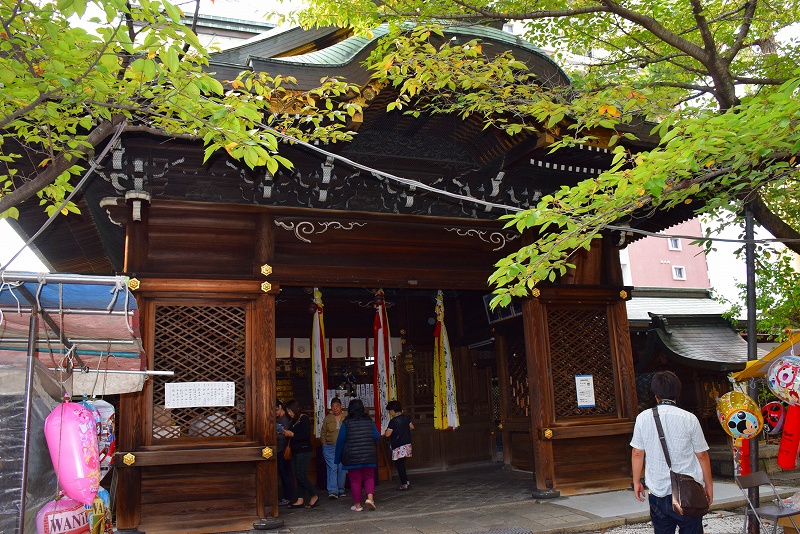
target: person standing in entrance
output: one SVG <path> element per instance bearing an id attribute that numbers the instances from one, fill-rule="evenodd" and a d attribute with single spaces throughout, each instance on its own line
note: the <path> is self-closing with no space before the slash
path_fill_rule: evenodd
<path id="1" fill-rule="evenodd" d="M 298 508 L 302 507 L 313 508 L 319 503 L 319 499 L 307 473 L 310 459 L 312 454 L 311 437 L 311 423 L 307 415 L 303 414 L 299 403 L 296 399 L 292 399 L 285 406 L 287 413 L 291 419 L 290 428 L 283 433 L 290 438 L 289 446 L 292 452 L 291 460 L 297 486 L 297 500 L 287 506 L 289 508 Z M 310 500 L 305 501 L 306 495 Z"/>
<path id="2" fill-rule="evenodd" d="M 402 413 L 402 405 L 398 400 L 392 400 L 385 406 L 391 418 L 384 436 L 389 438 L 392 452 L 392 457 L 398 472 L 400 483 L 397 489 L 401 491 L 405 491 L 409 489 L 410 483 L 407 476 L 405 465 L 405 459 L 412 457 L 411 432 L 414 428 L 410 417 Z"/>
<path id="3" fill-rule="evenodd" d="M 327 486 L 329 499 L 338 499 L 339 496 L 344 496 L 345 492 L 344 488 L 346 473 L 341 463 L 335 463 L 335 457 L 336 443 L 341 425 L 345 415 L 342 410 L 342 405 L 341 401 L 338 397 L 334 397 L 330 403 L 331 411 L 327 414 L 323 420 L 321 434 L 320 436 L 323 444 L 322 449 L 327 468 Z"/>
<path id="4" fill-rule="evenodd" d="M 646 486 L 649 490 L 649 500 L 651 520 L 656 534 L 674 534 L 676 526 L 680 528 L 680 534 L 703 534 L 702 517 L 692 518 L 679 515 L 672 507 L 670 471 L 665 459 L 652 409 L 640 413 L 637 417 L 631 442 L 633 486 L 635 497 L 643 502 L 647 493 L 642 481 L 643 467 Z M 670 370 L 654 373 L 651 383 L 651 389 L 659 405 L 658 411 L 674 471 L 689 474 L 697 481 L 703 484 L 709 504 L 713 503 L 713 484 L 708 446 L 696 415 L 677 407 L 677 403 L 681 390 L 680 379 Z"/>
<path id="5" fill-rule="evenodd" d="M 360 399 L 352 399 L 348 406 L 348 414 L 340 429 L 336 444 L 335 459 L 336 463 L 341 463 L 350 476 L 350 484 L 354 503 L 350 510 L 360 512 L 364 510 L 361 504 L 362 490 L 362 481 L 366 495 L 365 506 L 373 510 L 377 509 L 374 501 L 375 471 L 377 464 L 377 445 L 380 435 L 373 421 L 365 411 L 363 403 Z"/>
<path id="6" fill-rule="evenodd" d="M 292 421 L 287 414 L 281 401 L 277 399 L 276 406 L 277 434 L 276 453 L 278 475 L 282 490 L 283 498 L 278 502 L 278 506 L 285 506 L 295 501 L 295 492 L 291 461 L 284 460 L 284 452 L 288 443 L 288 438 L 284 433 L 284 429 L 288 429 Z"/>

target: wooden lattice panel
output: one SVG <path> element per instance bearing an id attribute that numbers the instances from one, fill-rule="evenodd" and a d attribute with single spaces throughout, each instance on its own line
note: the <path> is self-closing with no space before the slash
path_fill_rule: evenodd
<path id="1" fill-rule="evenodd" d="M 412 375 L 414 399 L 414 404 L 433 404 L 434 383 L 433 368 L 433 351 L 419 351 L 415 350 L 413 359 L 414 371 Z"/>
<path id="2" fill-rule="evenodd" d="M 510 415 L 512 418 L 517 417 L 530 417 L 530 400 L 528 378 L 528 369 L 524 337 L 518 337 L 516 338 L 510 338 L 507 346 L 508 370 L 509 390 L 511 397 L 509 404 L 511 411 Z"/>
<path id="3" fill-rule="evenodd" d="M 226 306 L 171 306 L 156 306 L 155 323 L 154 364 L 155 369 L 168 369 L 176 371 L 173 377 L 155 376 L 153 384 L 153 439 L 161 439 L 184 437 L 198 438 L 243 435 L 245 431 L 245 335 L 246 311 L 244 307 Z M 221 407 L 202 407 L 165 409 L 165 386 L 166 382 L 235 382 L 235 406 Z"/>
<path id="4" fill-rule="evenodd" d="M 609 414 L 617 414 L 616 394 L 609 328 L 605 309 L 566 309 L 550 308 L 547 314 L 555 410 L 557 418 L 562 417 Z M 578 408 L 575 375 L 593 375 L 595 398 L 595 408 Z"/>

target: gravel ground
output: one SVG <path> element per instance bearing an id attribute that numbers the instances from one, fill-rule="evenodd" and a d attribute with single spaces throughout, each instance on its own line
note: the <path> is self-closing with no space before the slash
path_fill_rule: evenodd
<path id="1" fill-rule="evenodd" d="M 707 514 L 703 520 L 704 534 L 743 534 L 745 517 L 743 512 L 733 512 L 721 511 Z M 602 531 L 603 534 L 651 534 L 653 531 L 652 524 L 648 522 L 618 527 Z M 777 530 L 778 534 L 783 534 L 783 528 L 779 526 Z M 773 532 L 770 527 L 769 532 Z"/>

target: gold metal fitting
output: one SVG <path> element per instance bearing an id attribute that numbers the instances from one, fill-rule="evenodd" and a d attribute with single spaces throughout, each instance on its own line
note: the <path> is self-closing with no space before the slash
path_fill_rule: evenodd
<path id="1" fill-rule="evenodd" d="M 541 294 L 540 290 L 537 288 L 535 288 L 531 291 L 531 295 L 534 297 L 539 297 Z"/>
<path id="2" fill-rule="evenodd" d="M 268 292 L 272 289 L 272 285 L 268 282 L 263 282 L 260 287 L 262 291 L 266 293 Z"/>
<path id="3" fill-rule="evenodd" d="M 268 275 L 272 274 L 273 270 L 272 266 L 268 264 L 265 264 L 261 266 L 260 270 L 261 274 L 265 276 L 270 276 Z"/>
<path id="4" fill-rule="evenodd" d="M 553 435 L 553 431 L 550 429 L 545 429 L 543 434 L 545 439 L 549 439 L 548 440 L 552 439 Z"/>
<path id="5" fill-rule="evenodd" d="M 621 290 L 619 294 L 622 299 L 626 299 L 628 295 L 626 291 L 625 290 Z"/>
<path id="6" fill-rule="evenodd" d="M 498 429 L 501 430 L 503 430 L 503 424 L 501 423 L 498 424 Z"/>
<path id="7" fill-rule="evenodd" d="M 264 447 L 261 452 L 262 457 L 263 457 L 268 460 L 272 458 L 274 454 L 272 448 L 270 447 Z"/>
<path id="8" fill-rule="evenodd" d="M 123 462 L 126 466 L 130 466 L 134 464 L 136 459 L 135 457 L 132 453 L 128 453 L 123 456 Z"/>
<path id="9" fill-rule="evenodd" d="M 136 278 L 131 278 L 128 282 L 128 286 L 131 291 L 135 291 L 139 289 L 140 287 L 140 281 Z"/>

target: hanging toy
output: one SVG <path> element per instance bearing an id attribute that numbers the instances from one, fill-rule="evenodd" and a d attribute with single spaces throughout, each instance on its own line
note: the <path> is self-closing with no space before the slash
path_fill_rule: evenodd
<path id="1" fill-rule="evenodd" d="M 113 457 L 116 443 L 115 436 L 115 410 L 113 405 L 102 399 L 94 399 L 93 403 L 100 416 L 100 428 L 98 445 L 100 465 L 100 478 L 102 479 L 109 470 L 113 461 Z"/>
<path id="2" fill-rule="evenodd" d="M 765 430 L 767 434 L 772 436 L 780 434 L 784 424 L 786 413 L 786 409 L 782 402 L 774 400 L 764 404 L 762 408 L 762 415 L 764 420 Z"/>
<path id="3" fill-rule="evenodd" d="M 770 390 L 783 401 L 789 404 L 783 424 L 782 435 L 777 458 L 777 463 L 782 469 L 789 470 L 795 469 L 797 465 L 798 448 L 800 449 L 800 404 L 800 358 L 791 355 L 781 357 L 771 364 L 767 372 L 767 379 Z"/>
<path id="4" fill-rule="evenodd" d="M 98 492 L 92 504 L 93 505 L 84 505 L 89 527 L 90 534 L 114 534 L 110 508 L 110 494 L 105 488 L 101 487 Z"/>
<path id="5" fill-rule="evenodd" d="M 735 439 L 749 439 L 758 435 L 763 427 L 763 421 L 761 413 L 757 404 L 752 398 L 745 394 L 737 391 L 733 391 L 723 395 L 717 402 L 717 413 L 724 430 Z"/>
<path id="6" fill-rule="evenodd" d="M 92 504 L 99 487 L 99 463 L 96 425 L 94 417 L 86 407 L 78 403 L 65 402 L 55 407 L 45 420 L 44 431 L 48 447 L 59 485 L 67 497 L 84 504 Z"/>
<path id="7" fill-rule="evenodd" d="M 84 505 L 70 498 L 61 497 L 47 503 L 40 509 L 36 516 L 36 522 L 37 534 L 79 534 L 90 533 L 89 522 Z"/>
<path id="8" fill-rule="evenodd" d="M 750 439 L 733 439 L 733 445 L 732 449 L 734 462 L 734 476 L 743 476 L 751 473 L 750 457 Z"/>

